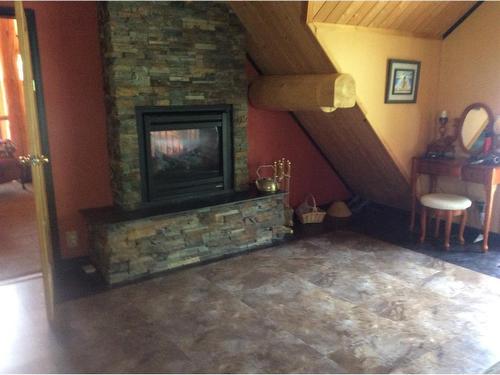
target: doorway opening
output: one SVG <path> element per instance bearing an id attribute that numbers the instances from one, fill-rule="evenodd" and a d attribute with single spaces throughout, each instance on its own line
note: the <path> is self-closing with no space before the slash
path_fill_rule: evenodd
<path id="1" fill-rule="evenodd" d="M 0 281 L 3 281 L 40 272 L 41 268 L 40 251 L 38 238 L 34 196 L 31 181 L 31 167 L 24 163 L 18 158 L 28 154 L 27 126 L 24 101 L 22 60 L 19 45 L 16 19 L 0 16 Z"/>

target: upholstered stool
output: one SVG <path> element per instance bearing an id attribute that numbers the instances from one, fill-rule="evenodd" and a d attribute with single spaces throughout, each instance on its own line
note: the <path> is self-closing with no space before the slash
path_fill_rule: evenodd
<path id="1" fill-rule="evenodd" d="M 436 222 L 434 236 L 437 238 L 439 234 L 440 221 L 443 216 L 446 220 L 444 245 L 447 251 L 450 246 L 450 235 L 453 216 L 462 216 L 461 218 L 459 234 L 459 240 L 461 244 L 464 244 L 463 234 L 467 218 L 467 210 L 472 204 L 471 200 L 462 196 L 451 194 L 431 193 L 433 194 L 427 194 L 420 197 L 420 202 L 422 206 L 421 219 L 421 229 L 420 244 L 425 240 L 426 230 L 427 215 L 429 211 L 434 214 Z"/>

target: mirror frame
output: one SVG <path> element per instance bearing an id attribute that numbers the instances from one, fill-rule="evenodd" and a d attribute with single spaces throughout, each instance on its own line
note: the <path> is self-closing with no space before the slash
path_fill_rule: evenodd
<path id="1" fill-rule="evenodd" d="M 470 105 L 465 108 L 459 120 L 458 129 L 458 136 L 460 145 L 463 151 L 470 155 L 478 155 L 481 151 L 474 153 L 467 149 L 464 142 L 462 135 L 462 131 L 465 119 L 469 111 L 473 109 L 483 109 L 487 112 L 488 118 L 488 123 L 483 131 L 492 131 L 493 129 L 494 116 L 492 111 L 487 105 L 483 103 L 478 102 Z"/>

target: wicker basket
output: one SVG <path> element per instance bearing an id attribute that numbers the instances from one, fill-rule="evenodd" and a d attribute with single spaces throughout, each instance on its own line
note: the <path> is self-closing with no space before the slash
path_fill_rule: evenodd
<path id="1" fill-rule="evenodd" d="M 311 194 L 309 194 L 304 201 L 296 210 L 297 215 L 299 219 L 302 224 L 315 223 L 322 223 L 325 217 L 326 212 L 318 208 L 314 196 Z M 313 204 L 309 204 L 310 201 Z"/>

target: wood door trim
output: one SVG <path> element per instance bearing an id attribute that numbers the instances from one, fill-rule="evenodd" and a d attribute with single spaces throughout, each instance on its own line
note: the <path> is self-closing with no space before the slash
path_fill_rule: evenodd
<path id="1" fill-rule="evenodd" d="M 35 10 L 27 8 L 25 11 L 28 28 L 28 33 L 32 58 L 33 78 L 35 82 L 36 90 L 36 98 L 38 110 L 38 116 L 40 136 L 43 154 L 50 158 L 50 153 L 43 90 L 43 85 L 41 73 L 41 67 L 36 28 Z M 54 272 L 60 271 L 61 260 L 60 241 L 55 202 L 55 195 L 53 181 L 52 169 L 49 163 L 44 169 L 48 209 L 51 237 L 54 265 Z M 8 7 L 0 7 L 0 18 L 10 18 L 15 19 L 15 13 L 14 8 Z"/>

